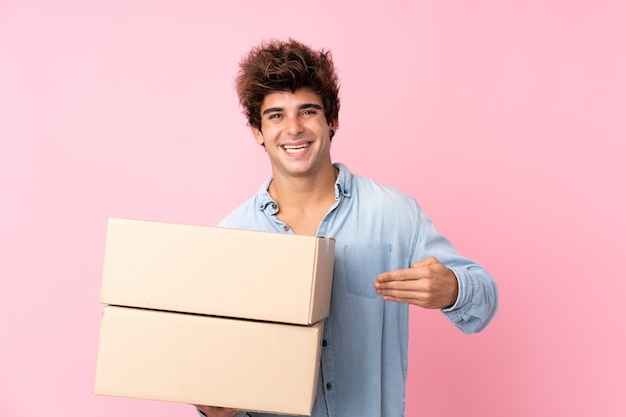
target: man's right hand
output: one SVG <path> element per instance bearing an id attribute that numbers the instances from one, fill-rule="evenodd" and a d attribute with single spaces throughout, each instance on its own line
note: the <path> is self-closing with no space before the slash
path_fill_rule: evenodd
<path id="1" fill-rule="evenodd" d="M 195 407 L 207 417 L 234 417 L 236 414 L 244 412 L 236 409 L 208 406 L 200 406 L 198 405 Z"/>

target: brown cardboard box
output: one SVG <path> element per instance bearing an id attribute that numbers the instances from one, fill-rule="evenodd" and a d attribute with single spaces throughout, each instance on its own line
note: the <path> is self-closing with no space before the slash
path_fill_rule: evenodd
<path id="1" fill-rule="evenodd" d="M 263 322 L 111 306 L 107 306 L 103 309 L 94 393 L 98 394 L 237 408 L 244 410 L 301 415 L 311 415 L 318 376 L 322 322 L 307 326 Z"/>
<path id="2" fill-rule="evenodd" d="M 101 302 L 107 304 L 251 319 L 307 325 L 323 320 L 329 312 L 334 256 L 334 239 L 330 238 L 143 221 L 111 218 L 108 225 L 101 295 Z"/>

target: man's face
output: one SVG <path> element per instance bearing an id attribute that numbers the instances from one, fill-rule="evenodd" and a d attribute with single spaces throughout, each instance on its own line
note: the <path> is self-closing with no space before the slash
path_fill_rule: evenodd
<path id="1" fill-rule="evenodd" d="M 326 122 L 323 105 L 319 96 L 308 89 L 304 88 L 292 92 L 273 92 L 266 96 L 261 107 L 261 130 L 251 128 L 258 143 L 264 145 L 271 162 L 274 176 L 281 175 L 290 177 L 295 176 L 313 176 L 322 169 L 327 168 L 331 164 L 330 153 L 330 130 L 336 128 L 336 121 L 330 125 Z"/>

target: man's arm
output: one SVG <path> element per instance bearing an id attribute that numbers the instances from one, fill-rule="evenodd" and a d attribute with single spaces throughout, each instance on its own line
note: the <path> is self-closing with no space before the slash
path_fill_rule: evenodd
<path id="1" fill-rule="evenodd" d="M 459 254 L 448 239 L 437 231 L 431 219 L 423 213 L 416 201 L 412 199 L 413 211 L 405 209 L 402 214 L 413 228 L 407 227 L 407 222 L 403 223 L 409 236 L 402 234 L 411 252 L 407 261 L 410 268 L 385 272 L 376 277 L 374 284 L 376 290 L 385 300 L 417 305 L 426 308 L 439 308 L 454 325 L 465 333 L 475 333 L 480 331 L 491 322 L 498 308 L 498 291 L 497 284 L 487 270 L 477 263 Z"/>
<path id="2" fill-rule="evenodd" d="M 374 286 L 378 294 L 382 295 L 384 300 L 413 304 L 424 308 L 439 309 L 461 330 L 466 333 L 475 333 L 480 331 L 491 321 L 497 309 L 498 301 L 498 292 L 495 283 L 487 271 L 479 267 L 469 268 L 448 268 L 432 256 L 413 264 L 411 268 L 382 273 L 376 279 Z"/>

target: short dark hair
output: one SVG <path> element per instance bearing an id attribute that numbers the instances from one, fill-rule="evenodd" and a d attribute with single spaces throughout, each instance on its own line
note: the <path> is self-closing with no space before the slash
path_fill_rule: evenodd
<path id="1" fill-rule="evenodd" d="M 317 50 L 292 39 L 285 41 L 272 40 L 263 42 L 249 51 L 239 64 L 239 72 L 236 78 L 236 89 L 240 103 L 248 120 L 248 124 L 260 130 L 261 126 L 261 108 L 264 98 L 272 92 L 283 91 L 293 92 L 301 88 L 307 88 L 319 95 L 323 104 L 326 121 L 330 123 L 337 119 L 340 107 L 338 79 L 330 52 L 323 49 Z"/>

